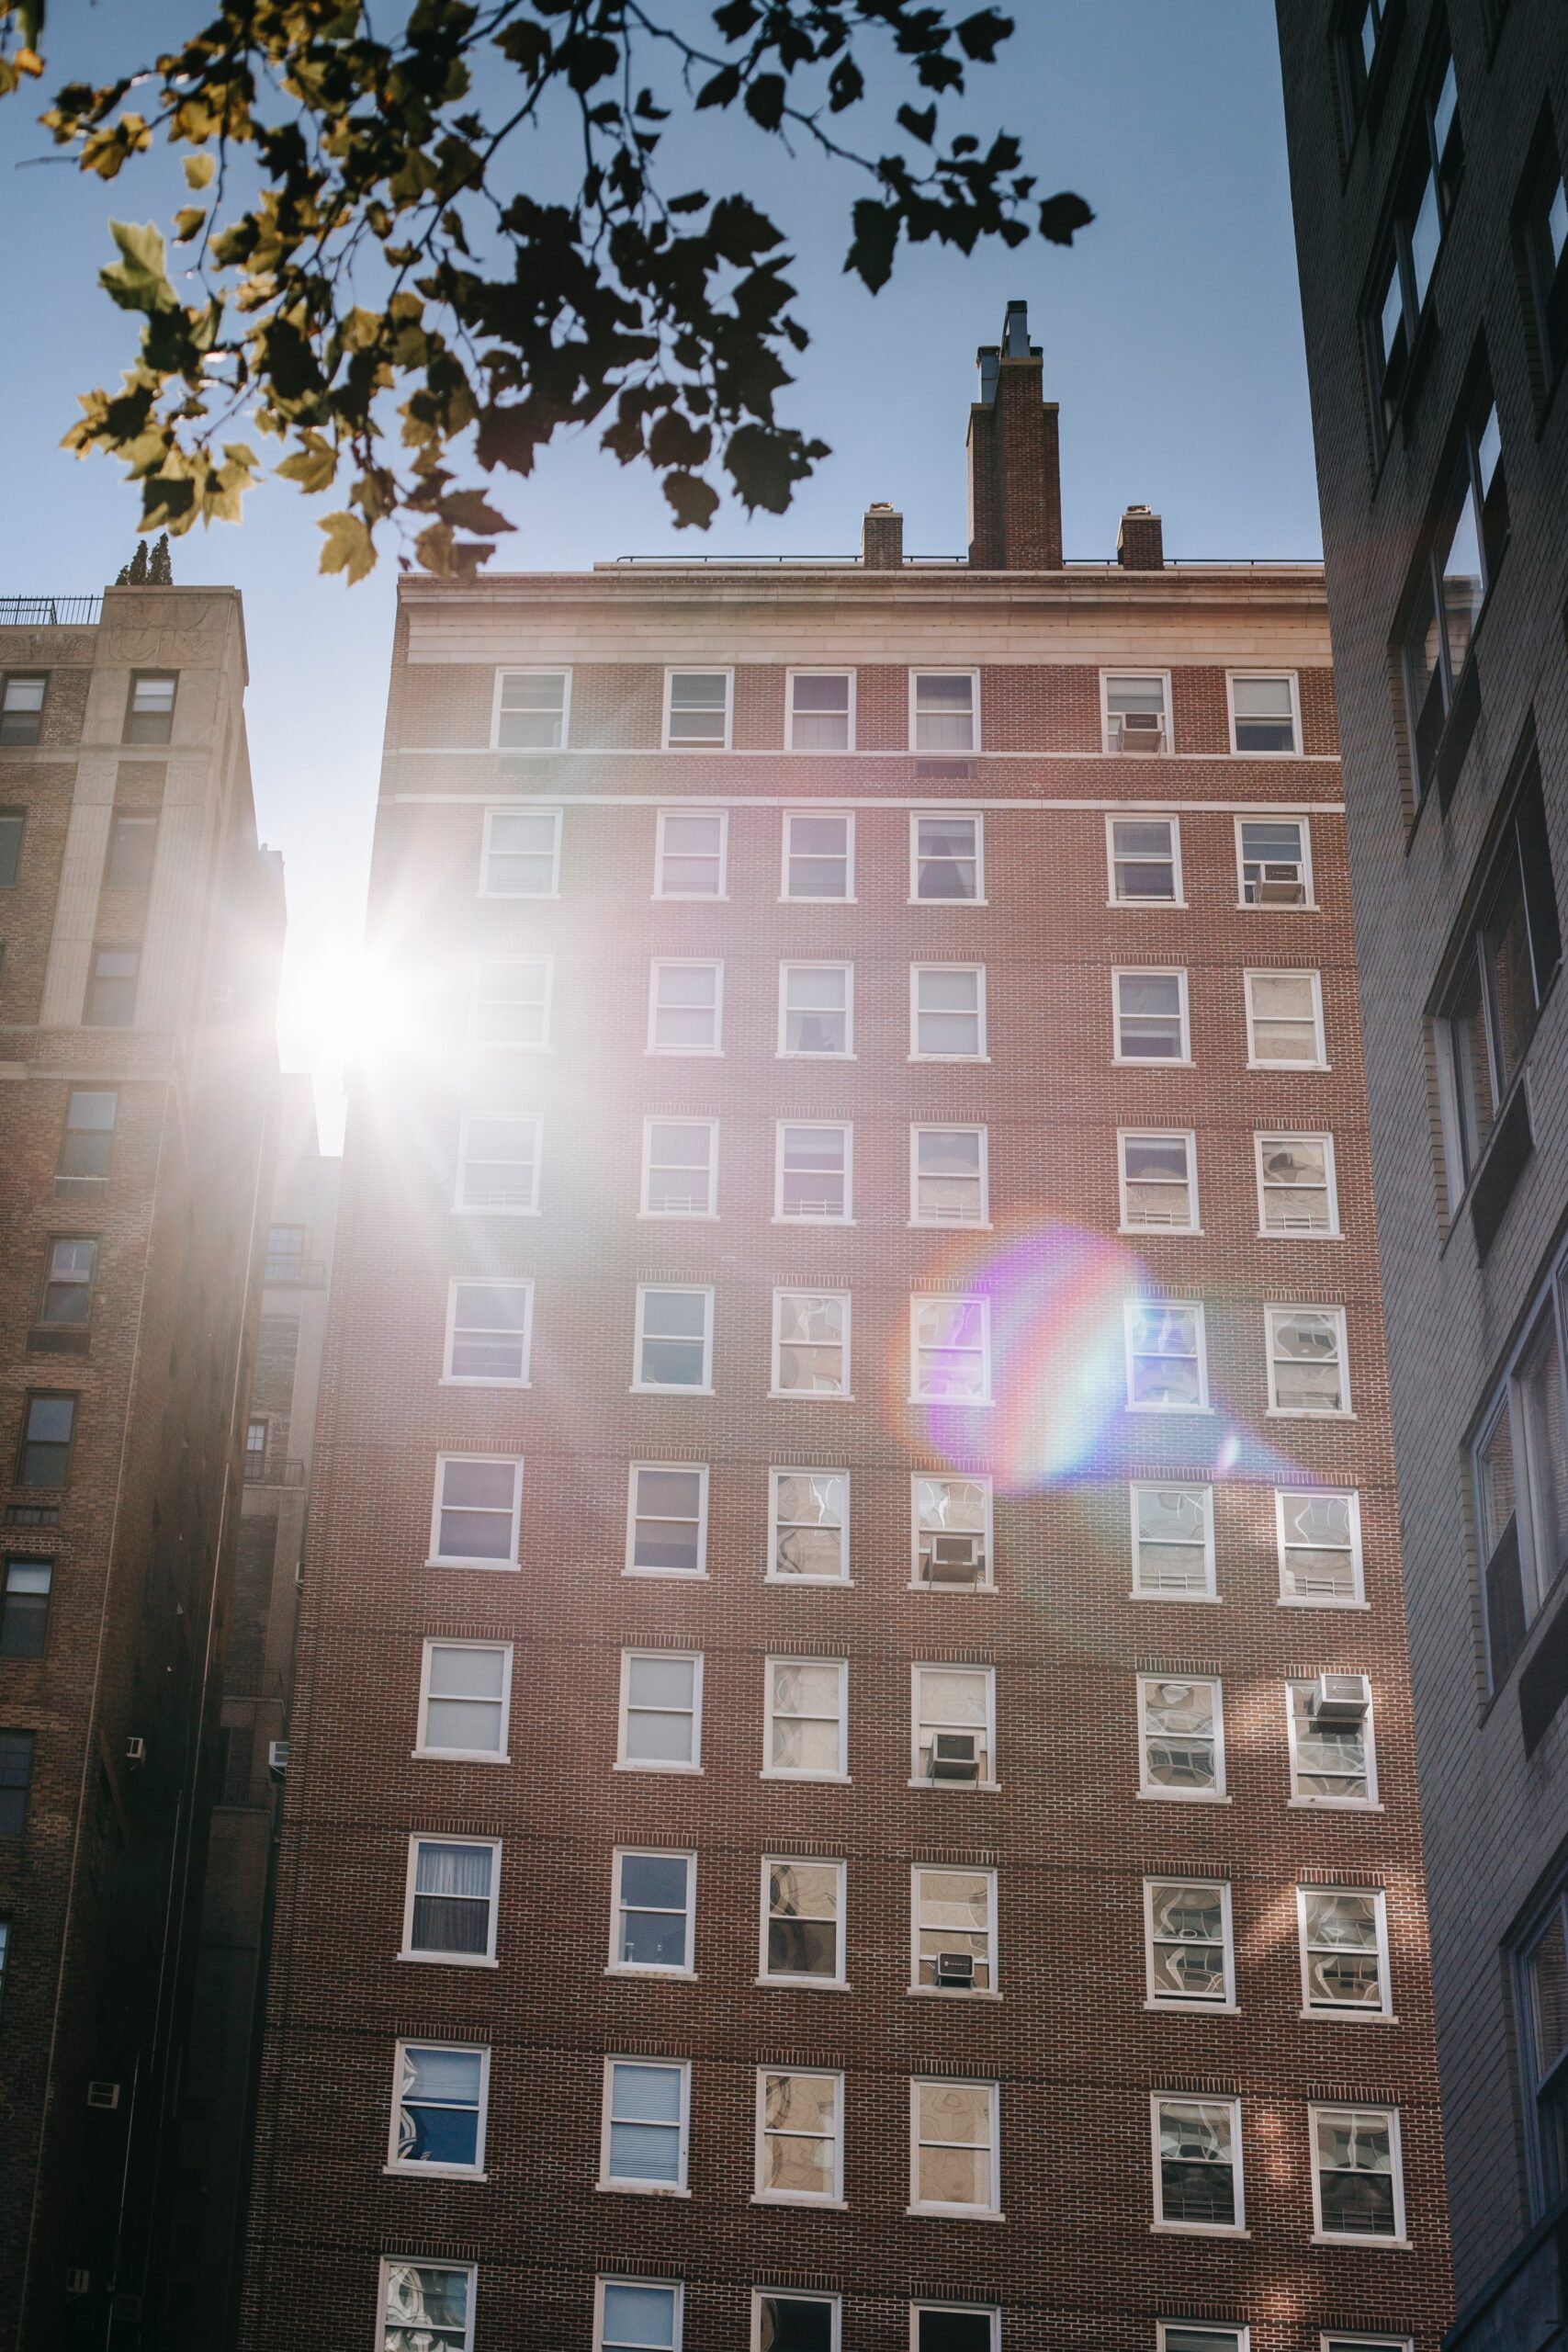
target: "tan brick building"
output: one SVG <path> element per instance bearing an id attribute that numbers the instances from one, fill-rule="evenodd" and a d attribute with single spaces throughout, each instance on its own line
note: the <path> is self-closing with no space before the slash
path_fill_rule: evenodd
<path id="1" fill-rule="evenodd" d="M 1129 509 L 1117 562 L 1062 565 L 1055 414 L 1017 305 L 971 412 L 971 560 L 906 562 L 895 510 L 872 507 L 858 562 L 604 565 L 588 573 L 402 584 L 378 813 L 370 937 L 404 1011 L 400 1050 L 353 1100 L 303 1608 L 242 2340 L 252 2352 L 355 2342 L 439 2352 L 1434 2352 L 1448 2312 L 1445 2231 L 1401 1592 L 1323 578 L 1314 566 L 1166 564 L 1157 516 Z"/>
<path id="2" fill-rule="evenodd" d="M 277 862 L 256 845 L 243 713 L 245 662 L 239 596 L 229 590 L 141 588 L 67 603 L 17 598 L 0 605 L 0 1472 L 4 1480 L 0 1613 L 0 2345 L 134 2347 L 162 2340 L 163 2256 L 181 2151 L 176 2132 L 241 1469 L 239 1418 L 250 1374 L 253 1273 L 265 1246 L 276 1057 L 271 1027 L 283 905 Z"/>

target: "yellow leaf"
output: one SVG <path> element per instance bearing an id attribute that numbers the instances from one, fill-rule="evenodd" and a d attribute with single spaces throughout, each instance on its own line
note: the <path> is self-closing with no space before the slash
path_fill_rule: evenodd
<path id="1" fill-rule="evenodd" d="M 321 554 L 320 568 L 323 573 L 344 571 L 350 585 L 367 574 L 376 562 L 376 552 L 370 532 L 360 518 L 344 510 L 321 519 L 319 526 L 327 539 Z"/>
<path id="2" fill-rule="evenodd" d="M 194 190 L 205 189 L 215 176 L 216 164 L 214 157 L 208 153 L 198 153 L 186 156 L 184 160 L 184 171 L 187 186 Z"/>
<path id="3" fill-rule="evenodd" d="M 207 216 L 205 208 L 198 206 L 180 208 L 174 217 L 176 243 L 189 242 L 198 234 Z"/>

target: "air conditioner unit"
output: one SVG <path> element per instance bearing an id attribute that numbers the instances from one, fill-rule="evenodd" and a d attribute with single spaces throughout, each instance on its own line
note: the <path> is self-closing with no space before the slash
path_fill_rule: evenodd
<path id="1" fill-rule="evenodd" d="M 87 2086 L 86 2102 L 90 2108 L 104 2111 L 118 2110 L 120 2094 L 119 2083 L 103 2080 L 90 2080 Z"/>
<path id="2" fill-rule="evenodd" d="M 1364 1721 L 1371 1705 L 1371 1681 L 1363 1675 L 1325 1673 L 1319 1676 L 1312 1690 L 1308 1712 L 1314 1724 L 1356 1724 Z"/>
<path id="3" fill-rule="evenodd" d="M 1257 902 L 1262 904 L 1296 905 L 1304 901 L 1303 879 L 1301 868 L 1293 864 L 1266 865 L 1261 869 L 1257 890 Z"/>
<path id="4" fill-rule="evenodd" d="M 937 1953 L 935 1963 L 936 1982 L 939 1988 L 973 1990 L 976 1970 L 974 1954 L 970 1952 L 949 1951 Z"/>
<path id="5" fill-rule="evenodd" d="M 294 1575 L 294 1584 L 297 1591 L 303 1591 L 305 1588 L 305 1574 L 302 1562 L 296 1565 Z"/>
<path id="6" fill-rule="evenodd" d="M 288 1738 L 271 1740 L 268 1745 L 268 1769 L 273 1777 L 281 1780 L 286 1776 L 289 1757 L 289 1742 Z"/>
<path id="7" fill-rule="evenodd" d="M 1163 716 L 1156 712 L 1128 712 L 1121 715 L 1119 722 L 1119 747 L 1125 752 L 1156 752 L 1163 749 L 1165 728 Z"/>
<path id="8" fill-rule="evenodd" d="M 131 1765 L 139 1765 L 146 1761 L 146 1743 L 141 1736 L 128 1736 L 126 1743 L 126 1761 Z"/>
<path id="9" fill-rule="evenodd" d="M 67 2296 L 78 2297 L 87 2295 L 91 2290 L 91 2272 L 85 2267 L 73 2267 L 67 2270 L 65 2278 L 65 2292 Z"/>
<path id="10" fill-rule="evenodd" d="M 976 1732 L 935 1732 L 932 1736 L 930 1758 L 930 1776 L 933 1781 L 976 1781 L 979 1776 L 979 1739 Z"/>
<path id="11" fill-rule="evenodd" d="M 931 1584 L 950 1587 L 972 1587 L 983 1578 L 985 1568 L 983 1541 L 978 1535 L 938 1535 L 931 1538 L 926 1578 Z"/>

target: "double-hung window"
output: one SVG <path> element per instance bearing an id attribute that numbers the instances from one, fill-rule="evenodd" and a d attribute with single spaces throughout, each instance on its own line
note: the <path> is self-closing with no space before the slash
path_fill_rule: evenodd
<path id="1" fill-rule="evenodd" d="M 1314 2233 L 1316 2239 L 1338 2243 L 1404 2242 L 1405 2235 L 1399 2112 L 1388 2108 L 1314 2105 L 1308 2109 L 1313 2151 Z"/>
<path id="2" fill-rule="evenodd" d="M 1156 2093 L 1151 2099 L 1156 2227 L 1186 2231 L 1239 2233 L 1245 2225 L 1241 2150 L 1240 2101 Z"/>
<path id="3" fill-rule="evenodd" d="M 1300 753 L 1303 745 L 1296 673 L 1231 673 L 1226 675 L 1232 748 L 1236 754 L 1278 756 Z"/>
<path id="4" fill-rule="evenodd" d="M 46 699 L 47 673 L 30 675 L 12 673 L 5 677 L 0 697 L 0 746 L 31 746 L 40 741 L 41 723 Z"/>
<path id="5" fill-rule="evenodd" d="M 470 1011 L 471 1035 L 480 1044 L 510 1048 L 539 1051 L 548 1049 L 552 984 L 552 960 L 547 957 L 512 958 L 484 957 L 476 965 Z"/>
<path id="6" fill-rule="evenodd" d="M 911 1872 L 911 1990 L 946 1994 L 994 1993 L 996 1989 L 996 1940 L 997 1872 L 988 1869 L 914 1864 Z"/>
<path id="7" fill-rule="evenodd" d="M 1172 749 L 1169 675 L 1166 673 L 1101 673 L 1103 749 L 1109 753 L 1142 753 L 1168 752 Z"/>
<path id="8" fill-rule="evenodd" d="M 774 1216 L 782 1221 L 852 1222 L 852 1129 L 847 1123 L 788 1120 L 777 1124 Z"/>
<path id="9" fill-rule="evenodd" d="M 1240 903 L 1247 906 L 1304 908 L 1313 904 L 1309 829 L 1305 818 L 1236 819 L 1235 820 Z"/>
<path id="10" fill-rule="evenodd" d="M 51 1558 L 10 1555 L 5 1559 L 0 1596 L 0 1657 L 39 1657 L 44 1654 L 54 1566 Z"/>
<path id="11" fill-rule="evenodd" d="M 1292 1804 L 1315 1806 L 1371 1807 L 1378 1804 L 1371 1691 L 1359 1676 L 1334 1676 L 1287 1684 L 1286 1693 Z M 1340 1696 L 1339 1685 L 1360 1687 Z M 1327 1705 L 1324 1700 L 1324 1685 L 1329 1686 Z"/>
<path id="12" fill-rule="evenodd" d="M 0 1838 L 21 1838 L 25 1832 L 29 1792 L 35 1757 L 36 1735 L 31 1731 L 0 1727 Z"/>
<path id="13" fill-rule="evenodd" d="M 1113 972 L 1114 1057 L 1117 1062 L 1188 1062 L 1190 1057 L 1188 1019 L 1187 975 L 1185 971 L 1136 969 Z"/>
<path id="14" fill-rule="evenodd" d="M 753 2201 L 842 2204 L 843 2075 L 829 2071 L 758 2069 Z"/>
<path id="15" fill-rule="evenodd" d="M 1279 1488 L 1275 1494 L 1280 1600 L 1303 1605 L 1339 1606 L 1359 1604 L 1362 1599 L 1362 1566 L 1359 1500 L 1356 1491 L 1316 1488 Z"/>
<path id="16" fill-rule="evenodd" d="M 989 1222 L 988 1184 L 988 1135 L 985 1125 L 917 1125 L 910 1129 L 910 1223 L 917 1226 L 987 1226 Z"/>
<path id="17" fill-rule="evenodd" d="M 1124 1306 L 1128 1408 L 1136 1411 L 1203 1411 L 1208 1409 L 1203 1307 L 1201 1303 L 1160 1298 L 1130 1299 Z"/>
<path id="18" fill-rule="evenodd" d="M 855 898 L 854 856 L 854 818 L 850 812 L 786 811 L 784 818 L 781 898 L 787 901 L 850 902 Z"/>
<path id="19" fill-rule="evenodd" d="M 679 2282 L 635 2279 L 618 2276 L 596 2279 L 593 2352 L 681 2352 L 683 2318 L 683 2286 Z"/>
<path id="20" fill-rule="evenodd" d="M 671 1120 L 648 1117 L 644 1124 L 641 1215 L 649 1217 L 683 1217 L 712 1218 L 716 1213 L 718 1123 L 715 1120 Z"/>
<path id="21" fill-rule="evenodd" d="M 463 1118 L 459 1134 L 454 1207 L 460 1212 L 530 1216 L 538 1215 L 542 1120 L 538 1115 L 468 1114 Z"/>
<path id="22" fill-rule="evenodd" d="M 1106 818 L 1111 902 L 1119 905 L 1179 905 L 1183 902 L 1179 820 L 1173 818 L 1137 815 Z"/>
<path id="23" fill-rule="evenodd" d="M 1568 2188 L 1568 1921 L 1563 1887 L 1560 1883 L 1515 1946 L 1515 2009 L 1520 2042 L 1521 2071 L 1525 2086 L 1532 2210 L 1537 2219 L 1556 2206 Z"/>
<path id="24" fill-rule="evenodd" d="M 145 892 L 151 886 L 155 858 L 158 826 L 158 816 L 118 809 L 114 812 L 103 879 L 106 888 Z"/>
<path id="25" fill-rule="evenodd" d="M 1123 1231 L 1199 1231 L 1195 1136 L 1190 1131 L 1122 1131 L 1119 1136 L 1121 1192 L 1121 1225 Z"/>
<path id="26" fill-rule="evenodd" d="M 177 673 L 136 672 L 131 674 L 124 723 L 123 740 L 127 744 L 161 745 L 170 744 L 178 682 Z"/>
<path id="27" fill-rule="evenodd" d="M 842 1985 L 845 1981 L 845 1864 L 840 1860 L 781 1857 L 763 1858 L 761 1883 L 761 1938 L 760 1980 L 793 1985 Z"/>
<path id="28" fill-rule="evenodd" d="M 844 963 L 793 962 L 780 965 L 778 1054 L 789 1057 L 850 1057 L 852 1053 L 852 966 Z"/>
<path id="29" fill-rule="evenodd" d="M 840 2352 L 840 2298 L 836 2294 L 804 2294 L 753 2289 L 751 2327 L 747 2342 L 750 2352 Z"/>
<path id="30" fill-rule="evenodd" d="M 1564 1271 L 1561 1263 L 1549 1281 L 1495 1396 L 1489 1402 L 1472 1449 L 1479 1547 L 1483 1565 L 1491 1679 L 1495 1689 L 1506 1679 L 1526 1634 L 1568 1560 L 1568 1397 L 1564 1386 Z"/>
<path id="31" fill-rule="evenodd" d="M 911 1668 L 911 1786 L 996 1787 L 996 1716 L 995 1669 L 989 1667 L 919 1664 Z"/>
<path id="32" fill-rule="evenodd" d="M 1157 2322 L 1156 2352 L 1248 2352 L 1250 2331 L 1247 2326 L 1211 2325 L 1173 2321 Z M 1349 2347 L 1341 2346 L 1341 2352 L 1349 2352 Z M 1391 2347 L 1391 2352 L 1400 2352 L 1400 2347 Z"/>
<path id="33" fill-rule="evenodd" d="M 561 813 L 558 809 L 533 808 L 492 808 L 486 813 L 481 864 L 480 896 L 494 898 L 551 899 L 558 895 Z"/>
<path id="34" fill-rule="evenodd" d="M 717 961 L 660 959 L 651 964 L 648 1049 L 651 1054 L 718 1054 L 722 1048 L 723 965 Z"/>
<path id="35" fill-rule="evenodd" d="M 495 1962 L 497 1898 L 501 1859 L 501 1842 L 490 1839 L 453 1839 L 415 1835 L 410 1838 L 401 1958 L 464 1965 L 491 1965 Z"/>
<path id="36" fill-rule="evenodd" d="M 622 1657 L 617 1770 L 660 1772 L 694 1772 L 701 1770 L 702 1654 L 662 1650 L 623 1650 Z"/>
<path id="37" fill-rule="evenodd" d="M 54 1238 L 49 1246 L 39 1319 L 41 1325 L 57 1329 L 84 1330 L 89 1322 L 98 1245 L 95 1238 Z"/>
<path id="38" fill-rule="evenodd" d="M 443 1381 L 448 1384 L 481 1386 L 528 1386 L 534 1284 L 528 1281 L 470 1280 L 459 1277 L 450 1281 Z"/>
<path id="39" fill-rule="evenodd" d="M 1312 2015 L 1387 2017 L 1391 2012 L 1385 1895 L 1379 1888 L 1303 1883 L 1297 1890 L 1303 2012 Z"/>
<path id="40" fill-rule="evenodd" d="M 416 1756 L 506 1763 L 513 1652 L 511 1644 L 429 1640 L 424 1642 Z"/>
<path id="41" fill-rule="evenodd" d="M 1348 1369 L 1344 1309 L 1336 1306 L 1269 1305 L 1266 1308 L 1269 1411 L 1276 1415 L 1347 1415 L 1351 1409 Z"/>
<path id="42" fill-rule="evenodd" d="M 506 1567 L 517 1566 L 524 1462 L 518 1457 L 449 1453 L 437 1456 L 429 1564 Z"/>
<path id="43" fill-rule="evenodd" d="M 1249 1065 L 1261 1068 L 1314 1069 L 1325 1066 L 1320 974 L 1315 969 L 1293 970 L 1249 970 L 1244 975 Z"/>
<path id="44" fill-rule="evenodd" d="M 730 670 L 699 671 L 668 670 L 665 676 L 664 746 L 670 749 L 728 749 L 730 744 L 733 673 Z"/>
<path id="45" fill-rule="evenodd" d="M 987 1059 L 986 968 L 978 965 L 912 965 L 910 971 L 911 1008 L 911 1059 Z"/>
<path id="46" fill-rule="evenodd" d="M 686 2194 L 691 2067 L 685 2063 L 610 2057 L 604 2060 L 599 2183 L 602 2188 L 655 2194 Z"/>
<path id="47" fill-rule="evenodd" d="M 498 671 L 492 736 L 494 748 L 509 751 L 548 751 L 561 749 L 567 741 L 570 673 L 560 670 L 503 670 Z"/>
<path id="48" fill-rule="evenodd" d="M 471 2352 L 476 2277 L 474 2267 L 384 2257 L 381 2264 L 378 2335 L 383 2352 Z"/>
<path id="49" fill-rule="evenodd" d="M 841 1781 L 847 1779 L 847 1661 L 777 1656 L 765 1661 L 765 1730 L 762 1777 Z"/>
<path id="50" fill-rule="evenodd" d="M 705 1577 L 708 1475 L 706 1465 L 669 1463 L 637 1463 L 630 1465 L 626 1574 Z"/>
<path id="51" fill-rule="evenodd" d="M 911 2083 L 911 2211 L 958 2214 L 999 2212 L 999 2086 L 996 2082 L 915 2078 Z"/>
<path id="52" fill-rule="evenodd" d="M 796 752 L 841 752 L 854 749 L 855 673 L 852 671 L 825 672 L 794 671 L 787 673 L 787 749 Z"/>
<path id="53" fill-rule="evenodd" d="M 910 673 L 910 744 L 913 752 L 966 754 L 979 749 L 978 672 L 955 671 L 917 671 Z"/>
<path id="54" fill-rule="evenodd" d="M 848 1475 L 840 1470 L 775 1469 L 771 1474 L 771 1540 L 768 1580 L 841 1583 L 848 1580 Z"/>
<path id="55" fill-rule="evenodd" d="M 1434 512 L 1422 554 L 1406 593 L 1398 633 L 1403 654 L 1408 735 L 1417 791 L 1425 792 L 1433 779 L 1447 719 L 1460 695 L 1481 612 L 1502 560 L 1510 530 L 1506 481 L 1496 410 L 1488 387 L 1475 396 L 1461 422 L 1459 450 Z"/>
<path id="56" fill-rule="evenodd" d="M 388 2170 L 482 2179 L 484 2173 L 484 2145 L 491 2052 L 483 2046 L 399 2041 L 396 2045 Z"/>
<path id="57" fill-rule="evenodd" d="M 109 1171 L 118 1109 L 118 1094 L 112 1090 L 72 1090 L 67 1098 L 67 1113 L 56 1170 L 57 1179 L 93 1181 L 106 1179 Z"/>
<path id="58" fill-rule="evenodd" d="M 990 1301 L 985 1296 L 938 1295 L 913 1297 L 910 1303 L 910 1401 L 987 1404 L 991 1398 L 990 1337 Z"/>
<path id="59" fill-rule="evenodd" d="M 1209 2009 L 1233 2007 L 1235 2000 L 1230 1885 L 1226 1882 L 1190 1877 L 1146 1878 L 1144 1884 L 1146 1985 L 1146 2004 L 1155 2009 Z"/>
<path id="60" fill-rule="evenodd" d="M 141 949 L 134 947 L 95 943 L 84 1001 L 83 1024 L 94 1026 L 129 1027 L 133 1023 L 141 967 Z"/>
<path id="61" fill-rule="evenodd" d="M 1140 1747 L 1140 1794 L 1163 1800 L 1214 1802 L 1226 1795 L 1222 1689 L 1217 1678 L 1139 1677 Z"/>
<path id="62" fill-rule="evenodd" d="M 727 894 L 728 811 L 662 809 L 658 815 L 654 897 L 668 899 L 722 899 Z"/>
<path id="63" fill-rule="evenodd" d="M 1341 13 L 1336 37 L 1337 62 L 1348 132 L 1353 132 L 1366 109 L 1374 74 L 1378 74 L 1392 47 L 1402 15 L 1397 0 L 1352 0 Z"/>
<path id="64" fill-rule="evenodd" d="M 1258 1134 L 1255 1142 L 1260 1236 L 1337 1237 L 1339 1230 L 1333 1137 L 1326 1134 Z"/>
<path id="65" fill-rule="evenodd" d="M 78 1401 L 73 1395 L 38 1391 L 28 1393 L 24 1408 L 22 1439 L 17 1468 L 16 1484 L 27 1487 L 62 1489 L 67 1485 Z"/>
<path id="66" fill-rule="evenodd" d="M 660 1849 L 649 1850 L 617 1849 L 613 1859 L 614 1891 L 610 1961 L 611 1973 L 649 1973 L 691 1976 L 694 1972 L 694 1941 L 696 1854 Z"/>
<path id="67" fill-rule="evenodd" d="M 1213 1488 L 1205 1485 L 1134 1483 L 1130 1487 L 1134 1598 L 1212 1599 L 1215 1591 Z"/>
<path id="68" fill-rule="evenodd" d="M 1464 151 L 1452 57 L 1444 46 L 1423 95 L 1420 119 L 1398 178 L 1393 227 L 1370 287 L 1363 317 L 1375 416 L 1381 445 L 1386 447 L 1409 380 L 1416 337 L 1425 318 L 1432 281 L 1462 175 Z"/>
<path id="69" fill-rule="evenodd" d="M 712 1385 L 713 1289 L 704 1286 L 671 1286 L 648 1284 L 638 1285 L 633 1386 L 637 1390 L 710 1393 Z"/>
<path id="70" fill-rule="evenodd" d="M 910 2352 L 1000 2352 L 1000 2311 L 997 2307 L 923 2301 L 910 2305 Z"/>
<path id="71" fill-rule="evenodd" d="M 912 1587 L 942 1590 L 988 1589 L 994 1585 L 994 1553 L 992 1531 L 992 1489 L 989 1478 L 921 1473 L 912 1476 Z"/>
<path id="72" fill-rule="evenodd" d="M 774 1295 L 773 1395 L 780 1396 L 850 1396 L 850 1294 L 846 1293 L 779 1289 Z"/>
<path id="73" fill-rule="evenodd" d="M 979 814 L 941 813 L 915 813 L 911 818 L 910 903 L 978 903 L 984 901 L 983 820 Z"/>

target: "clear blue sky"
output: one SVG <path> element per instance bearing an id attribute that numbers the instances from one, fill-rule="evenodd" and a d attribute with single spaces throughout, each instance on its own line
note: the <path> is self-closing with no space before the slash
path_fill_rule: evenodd
<path id="1" fill-rule="evenodd" d="M 964 540 L 964 436 L 976 343 L 997 339 L 1006 300 L 1023 296 L 1046 357 L 1046 394 L 1060 401 L 1066 554 L 1108 558 L 1123 506 L 1145 500 L 1163 511 L 1168 551 L 1178 556 L 1314 556 L 1319 541 L 1272 5 L 1255 0 L 1012 0 L 1019 28 L 1000 72 L 979 77 L 980 111 L 1022 132 L 1044 187 L 1077 187 L 1099 215 L 1074 247 L 958 256 L 926 248 L 903 253 L 891 286 L 874 300 L 840 274 L 847 206 L 860 187 L 817 165 L 758 169 L 754 152 L 705 129 L 700 172 L 709 187 L 746 183 L 788 231 L 812 345 L 789 409 L 834 450 L 784 519 L 722 513 L 707 537 L 673 532 L 654 484 L 603 458 L 590 436 L 556 449 L 531 484 L 504 480 L 491 493 L 520 526 L 498 555 L 497 569 L 573 568 L 624 552 L 852 552 L 865 503 L 885 497 L 902 506 L 912 552 L 959 552 Z M 252 494 L 243 522 L 175 543 L 177 581 L 236 582 L 243 592 L 250 657 L 249 733 L 261 832 L 286 858 L 290 933 L 280 1040 L 287 1066 L 315 1066 L 326 1141 L 337 1139 L 336 1075 L 309 1008 L 359 939 L 394 602 L 391 564 L 352 592 L 315 573 L 320 541 L 306 502 L 281 485 Z M 18 158 L 47 152 L 24 97 L 0 106 L 0 299 L 11 338 L 0 476 L 0 593 L 88 592 L 110 579 L 133 548 L 137 499 L 105 461 L 78 462 L 57 448 L 80 390 L 112 381 L 131 356 L 133 322 L 96 288 L 110 216 L 166 220 L 182 196 L 165 164 L 133 169 L 110 189 L 58 164 L 17 170 Z M 51 0 L 51 80 L 93 75 L 199 19 L 202 0 Z"/>

